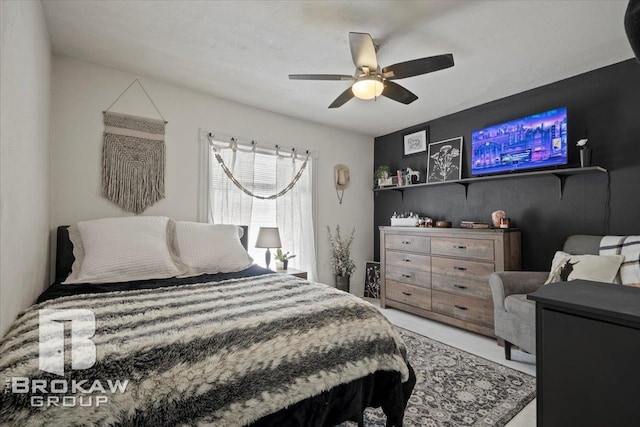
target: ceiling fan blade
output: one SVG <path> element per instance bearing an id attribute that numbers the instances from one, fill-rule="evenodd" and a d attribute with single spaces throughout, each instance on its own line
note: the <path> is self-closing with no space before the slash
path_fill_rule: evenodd
<path id="1" fill-rule="evenodd" d="M 349 75 L 325 74 L 290 74 L 288 79 L 295 80 L 341 80 L 339 81 L 346 80 L 353 80 L 353 76 Z"/>
<path id="2" fill-rule="evenodd" d="M 349 87 L 349 88 L 339 95 L 328 108 L 337 108 L 341 106 L 354 97 L 351 87 Z"/>
<path id="3" fill-rule="evenodd" d="M 454 66 L 453 54 L 445 54 L 436 56 L 428 57 L 404 62 L 391 65 L 382 69 L 382 75 L 389 80 L 406 78 L 428 73 L 448 68 Z"/>
<path id="4" fill-rule="evenodd" d="M 409 104 L 418 99 L 418 96 L 417 96 L 407 89 L 393 82 L 389 81 L 385 81 L 384 85 L 385 85 L 382 95 L 387 97 L 398 102 L 405 104 Z"/>
<path id="5" fill-rule="evenodd" d="M 353 61 L 357 68 L 361 70 L 365 67 L 369 68 L 370 72 L 374 73 L 377 72 L 378 64 L 376 51 L 373 40 L 370 34 L 366 33 L 362 33 L 350 32 L 349 35 L 350 48 Z"/>

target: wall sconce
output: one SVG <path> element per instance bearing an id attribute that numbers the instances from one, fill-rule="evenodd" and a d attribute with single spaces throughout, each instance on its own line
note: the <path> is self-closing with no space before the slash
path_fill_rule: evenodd
<path id="1" fill-rule="evenodd" d="M 349 168 L 345 165 L 339 164 L 334 167 L 334 183 L 339 202 L 341 205 L 343 199 L 344 191 L 349 185 L 350 181 Z"/>

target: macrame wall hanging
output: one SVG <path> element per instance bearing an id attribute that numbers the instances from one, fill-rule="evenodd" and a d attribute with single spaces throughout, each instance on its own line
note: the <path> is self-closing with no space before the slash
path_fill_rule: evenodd
<path id="1" fill-rule="evenodd" d="M 232 172 L 226 164 L 219 152 L 221 148 L 216 145 L 214 141 L 214 135 L 210 132 L 207 136 L 209 141 L 209 145 L 212 150 L 217 161 L 223 170 L 225 174 L 234 185 L 243 192 L 253 198 L 264 200 L 272 200 L 282 196 L 292 189 L 302 176 L 303 173 L 307 166 L 310 155 L 309 151 L 307 149 L 303 162 L 295 176 L 292 179 L 286 186 L 276 193 L 266 196 L 257 195 L 247 188 L 234 176 Z M 238 145 L 235 138 L 231 138 L 229 146 L 234 151 L 239 150 Z M 252 145 L 247 151 L 255 151 L 257 144 L 253 140 Z M 296 159 L 298 155 L 294 149 L 289 157 Z M 279 146 L 276 145 L 276 156 L 284 157 L 279 154 Z"/>
<path id="2" fill-rule="evenodd" d="M 138 79 L 135 79 L 104 112 L 104 136 L 102 166 L 102 195 L 126 211 L 139 214 L 148 207 L 165 197 L 164 175 L 165 167 L 165 146 L 164 142 L 166 121 Z M 161 120 L 110 112 L 110 108 L 137 82 L 162 119 Z"/>

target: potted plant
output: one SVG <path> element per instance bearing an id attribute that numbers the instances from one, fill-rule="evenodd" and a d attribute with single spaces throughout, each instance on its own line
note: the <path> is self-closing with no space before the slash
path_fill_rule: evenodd
<path id="1" fill-rule="evenodd" d="M 327 225 L 328 236 L 331 246 L 331 264 L 333 268 L 336 286 L 339 289 L 348 292 L 349 290 L 350 279 L 351 275 L 356 268 L 355 264 L 350 256 L 350 248 L 354 238 L 355 228 L 352 231 L 350 237 L 344 241 L 340 234 L 340 227 L 336 225 L 336 232 L 333 236 L 330 229 Z"/>
<path id="2" fill-rule="evenodd" d="M 276 269 L 281 270 L 287 270 L 288 268 L 288 260 L 295 257 L 297 255 L 289 255 L 289 250 L 285 253 L 283 253 L 281 249 L 277 249 L 276 256 L 275 255 L 276 263 Z"/>

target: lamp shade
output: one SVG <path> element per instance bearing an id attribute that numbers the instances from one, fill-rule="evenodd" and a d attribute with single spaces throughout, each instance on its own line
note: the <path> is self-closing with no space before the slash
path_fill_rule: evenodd
<path id="1" fill-rule="evenodd" d="M 624 24 L 628 39 L 638 61 L 640 61 L 640 0 L 630 0 L 628 4 L 624 19 Z"/>
<path id="2" fill-rule="evenodd" d="M 257 239 L 255 246 L 257 248 L 281 248 L 281 242 L 278 227 L 260 227 Z"/>
<path id="3" fill-rule="evenodd" d="M 352 86 L 352 91 L 355 96 L 361 99 L 366 99 L 364 100 L 372 99 L 381 95 L 385 86 L 379 77 L 374 75 L 367 75 L 359 78 Z"/>

